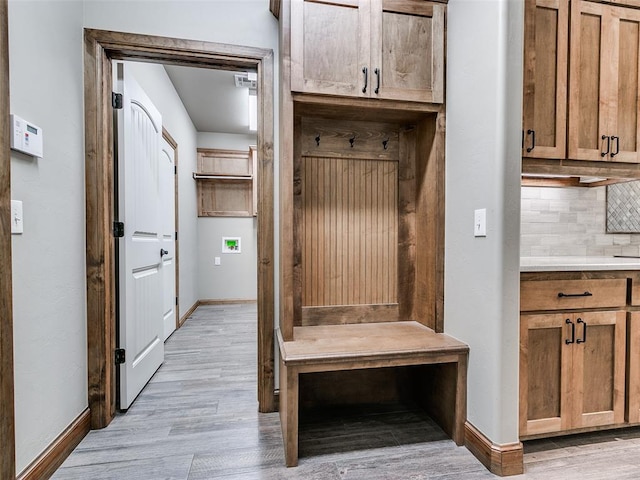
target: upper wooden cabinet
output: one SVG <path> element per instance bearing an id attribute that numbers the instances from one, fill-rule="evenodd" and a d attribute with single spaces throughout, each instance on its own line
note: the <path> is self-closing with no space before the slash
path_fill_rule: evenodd
<path id="1" fill-rule="evenodd" d="M 523 124 L 523 157 L 556 159 L 566 155 L 567 67 L 569 16 L 569 8 L 567 0 L 527 0 L 525 18 L 524 81 Z"/>
<path id="2" fill-rule="evenodd" d="M 571 7 L 570 76 L 569 118 L 569 158 L 579 160 L 627 162 L 640 163 L 640 125 L 638 118 L 640 103 L 638 72 L 640 65 L 640 14 L 639 10 L 577 0 L 573 0 Z"/>
<path id="3" fill-rule="evenodd" d="M 257 154 L 255 147 L 250 147 L 248 151 L 225 150 L 215 149 L 197 149 L 197 161 L 198 171 L 192 175 L 196 181 L 198 200 L 198 217 L 206 217 L 225 216 L 242 217 L 257 216 L 257 190 L 256 186 Z"/>
<path id="4" fill-rule="evenodd" d="M 437 103 L 443 103 L 444 67 L 444 18 L 445 6 L 421 0 L 291 0 L 291 89 L 297 92 L 368 98 L 375 98 Z"/>

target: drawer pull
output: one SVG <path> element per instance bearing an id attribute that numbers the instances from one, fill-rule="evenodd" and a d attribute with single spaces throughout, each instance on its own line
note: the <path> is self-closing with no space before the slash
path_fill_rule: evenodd
<path id="1" fill-rule="evenodd" d="M 362 89 L 362 93 L 366 93 L 368 84 L 368 69 L 367 67 L 363 67 L 362 72 L 364 76 L 364 86 Z"/>
<path id="2" fill-rule="evenodd" d="M 565 321 L 566 324 L 570 324 L 571 326 L 571 340 L 567 339 L 565 339 L 565 344 L 570 345 L 568 344 L 573 344 L 575 341 L 575 325 L 571 320 L 567 318 Z"/>
<path id="3" fill-rule="evenodd" d="M 558 293 L 558 298 L 575 297 L 589 297 L 594 295 L 591 292 L 587 291 L 583 293 L 571 294 L 567 294 L 562 292 Z"/>
<path id="4" fill-rule="evenodd" d="M 582 339 L 577 339 L 576 343 L 579 344 L 584 343 L 586 342 L 587 328 L 587 323 L 585 322 L 580 318 L 578 318 L 577 321 L 578 324 L 583 324 L 583 334 Z"/>

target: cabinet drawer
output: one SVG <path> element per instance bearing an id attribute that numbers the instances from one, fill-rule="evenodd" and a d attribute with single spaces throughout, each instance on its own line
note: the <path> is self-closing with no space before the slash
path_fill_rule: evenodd
<path id="1" fill-rule="evenodd" d="M 583 309 L 606 307 L 621 307 L 626 305 L 626 279 L 585 279 L 581 280 L 560 280 L 538 281 L 527 281 L 521 282 L 520 305 L 520 311 Z"/>

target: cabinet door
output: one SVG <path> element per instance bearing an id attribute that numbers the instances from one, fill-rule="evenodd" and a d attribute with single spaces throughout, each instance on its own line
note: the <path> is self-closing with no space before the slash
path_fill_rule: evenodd
<path id="1" fill-rule="evenodd" d="M 625 366 L 626 356 L 626 313 L 622 311 L 608 312 L 587 312 L 573 314 L 576 325 L 576 342 L 573 346 L 573 415 L 571 428 L 591 427 L 624 423 Z"/>
<path id="2" fill-rule="evenodd" d="M 389 99 L 439 103 L 444 102 L 444 6 L 419 0 L 372 0 L 371 68 L 372 97 Z"/>
<path id="3" fill-rule="evenodd" d="M 572 339 L 571 315 L 555 314 L 521 315 L 520 345 L 520 436 L 531 435 L 567 430 L 571 419 L 570 396 L 572 361 L 572 344 L 566 342 Z"/>
<path id="4" fill-rule="evenodd" d="M 607 135 L 613 135 L 610 156 L 611 161 L 636 163 L 640 162 L 640 123 L 637 115 L 640 110 L 639 80 L 638 75 L 640 64 L 640 11 L 627 8 L 616 8 L 610 7 L 612 14 L 611 28 L 612 32 L 612 51 L 610 60 L 617 68 L 613 69 L 611 79 L 609 83 L 614 90 L 615 101 L 615 109 L 610 120 L 610 127 Z"/>
<path id="5" fill-rule="evenodd" d="M 570 159 L 581 160 L 604 161 L 608 159 L 611 148 L 608 122 L 615 102 L 614 93 L 609 82 L 615 67 L 611 52 L 612 41 L 611 29 L 606 27 L 610 19 L 611 7 L 603 4 L 572 0 L 571 5 L 570 79 L 569 94 L 569 142 L 568 155 Z"/>
<path id="6" fill-rule="evenodd" d="M 628 364 L 627 392 L 626 390 L 627 404 L 626 420 L 630 423 L 640 423 L 640 312 L 630 312 L 627 321 L 628 339 L 628 349 L 627 354 Z"/>
<path id="7" fill-rule="evenodd" d="M 568 31 L 568 2 L 564 0 L 526 0 L 525 22 L 523 130 L 524 130 L 523 157 L 559 159 L 566 157 L 566 126 Z"/>
<path id="8" fill-rule="evenodd" d="M 370 9 L 369 0 L 291 0 L 291 86 L 293 91 L 301 92 L 360 97 L 369 97 L 369 88 L 364 89 L 365 85 L 370 86 L 372 72 L 369 72 L 370 52 Z"/>

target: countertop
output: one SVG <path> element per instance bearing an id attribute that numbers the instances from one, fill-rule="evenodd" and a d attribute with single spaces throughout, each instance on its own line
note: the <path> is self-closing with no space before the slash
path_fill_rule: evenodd
<path id="1" fill-rule="evenodd" d="M 574 256 L 560 256 L 556 257 L 521 257 L 520 262 L 520 272 L 566 271 L 584 271 L 607 270 L 640 270 L 640 258 L 620 257 L 596 257 Z"/>

